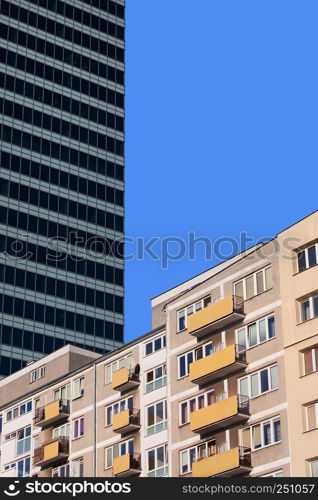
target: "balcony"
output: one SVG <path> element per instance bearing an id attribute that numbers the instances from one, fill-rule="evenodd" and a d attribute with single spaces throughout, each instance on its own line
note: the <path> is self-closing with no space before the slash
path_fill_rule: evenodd
<path id="1" fill-rule="evenodd" d="M 214 476 L 225 477 L 231 477 L 248 474 L 251 470 L 251 457 L 250 453 L 246 453 L 245 449 L 241 447 L 237 447 L 232 449 L 203 458 L 192 463 L 192 477 L 210 477 Z"/>
<path id="2" fill-rule="evenodd" d="M 189 370 L 190 381 L 196 384 L 201 385 L 217 380 L 221 378 L 225 378 L 240 370 L 244 369 L 246 366 L 246 354 L 242 347 L 234 344 L 216 351 L 209 355 L 201 359 L 190 364 L 190 372 Z"/>
<path id="3" fill-rule="evenodd" d="M 191 430 L 196 433 L 203 435 L 214 432 L 221 429 L 229 427 L 247 420 L 249 416 L 249 399 L 244 396 L 236 396 L 236 395 L 215 403 L 207 407 L 203 408 L 191 413 Z"/>
<path id="4" fill-rule="evenodd" d="M 141 454 L 133 454 L 129 453 L 115 458 L 114 457 L 113 464 L 113 476 L 120 477 L 128 477 L 138 475 L 141 473 Z"/>
<path id="5" fill-rule="evenodd" d="M 54 464 L 61 461 L 66 459 L 69 454 L 69 439 L 66 437 L 59 437 L 48 441 L 38 448 L 34 449 L 33 465 L 35 466 L 42 467 Z"/>
<path id="6" fill-rule="evenodd" d="M 112 378 L 112 385 L 113 389 L 122 392 L 130 390 L 138 387 L 140 383 L 139 374 L 133 370 L 126 368 L 121 368 L 113 373 Z"/>
<path id="7" fill-rule="evenodd" d="M 69 417 L 70 410 L 69 401 L 62 400 L 58 400 L 39 408 L 35 409 L 34 425 L 42 427 L 46 427 L 52 425 Z"/>
<path id="8" fill-rule="evenodd" d="M 135 410 L 127 409 L 125 410 L 113 415 L 112 430 L 117 433 L 124 434 L 135 431 L 140 429 L 140 410 Z"/>
<path id="9" fill-rule="evenodd" d="M 244 302 L 242 298 L 235 296 L 229 296 L 193 314 L 188 317 L 188 333 L 200 338 L 216 331 L 223 330 L 236 323 L 243 320 L 245 316 L 244 311 Z"/>

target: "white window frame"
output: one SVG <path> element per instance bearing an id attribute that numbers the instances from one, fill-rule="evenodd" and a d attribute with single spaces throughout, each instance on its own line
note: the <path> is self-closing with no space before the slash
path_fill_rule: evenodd
<path id="1" fill-rule="evenodd" d="M 32 442 L 32 425 L 31 427 L 30 425 L 18 430 L 16 435 L 17 439 L 16 444 L 16 456 L 24 455 L 25 454 L 31 452 Z M 23 442 L 23 450 L 20 452 L 18 452 L 18 445 Z M 18 437 L 20 432 L 23 432 L 23 438 Z M 28 437 L 26 434 L 28 428 L 29 429 L 29 433 Z M 25 449 L 26 443 L 28 443 L 28 449 Z"/>
<path id="2" fill-rule="evenodd" d="M 275 315 L 271 314 L 257 320 L 250 323 L 249 324 L 237 329 L 235 332 L 236 338 L 236 345 L 244 347 L 244 350 L 247 350 L 269 341 L 276 338 L 276 328 Z M 249 328 L 256 323 L 257 343 L 251 346 L 249 344 Z M 260 323 L 265 320 L 266 330 L 266 339 L 261 341 L 260 338 Z M 273 337 L 269 337 L 269 329 L 268 322 L 270 318 L 274 318 L 274 330 L 275 334 Z M 241 344 L 239 340 L 239 334 L 244 331 L 245 335 L 245 345 Z"/>
<path id="3" fill-rule="evenodd" d="M 166 384 L 167 375 L 166 370 L 166 363 L 163 363 L 151 369 L 146 371 L 144 375 L 145 385 L 145 394 L 146 394 L 153 391 L 165 386 Z M 162 368 L 162 376 L 157 378 L 155 378 L 155 371 L 161 368 Z M 147 375 L 152 372 L 154 372 L 154 376 L 152 381 L 148 382 L 147 381 Z M 161 381 L 163 382 L 158 382 Z"/>
<path id="4" fill-rule="evenodd" d="M 157 337 L 149 341 L 144 344 L 144 357 L 147 357 L 161 350 L 166 348 L 166 334 L 158 336 Z M 148 345 L 150 345 L 153 347 L 152 348 L 151 352 L 147 354 L 146 350 Z M 160 340 L 160 344 L 161 344 L 160 348 L 156 349 L 155 350 L 155 345 L 158 340 Z"/>
<path id="5" fill-rule="evenodd" d="M 53 401 L 60 401 L 58 400 L 66 401 L 70 401 L 71 399 L 71 384 L 69 383 L 65 385 L 53 390 Z M 64 390 L 66 394 L 66 397 L 64 398 L 62 393 L 63 393 Z"/>
<path id="6" fill-rule="evenodd" d="M 211 295 L 208 295 L 198 301 L 188 305 L 188 306 L 177 311 L 177 333 L 179 333 L 186 330 L 188 326 L 187 323 L 187 317 L 209 306 L 212 302 Z M 184 317 L 185 324 L 185 328 L 181 329 L 180 330 L 179 324 L 180 326 L 180 317 Z"/>
<path id="7" fill-rule="evenodd" d="M 300 307 L 299 313 L 300 323 L 303 323 L 310 320 L 315 318 L 318 317 L 318 315 L 314 315 L 314 299 L 317 298 L 318 300 L 318 294 L 315 294 L 300 301 L 299 302 L 299 309 Z M 309 318 L 304 319 L 303 310 L 303 304 L 307 302 L 309 302 Z"/>
<path id="8" fill-rule="evenodd" d="M 168 422 L 167 411 L 167 401 L 168 400 L 164 399 L 151 404 L 145 407 L 145 421 L 146 419 L 145 434 L 146 436 L 150 436 L 166 429 L 167 427 Z M 153 424 L 149 426 L 148 423 L 148 411 L 152 406 L 154 409 L 154 424 Z M 157 406 L 159 405 L 162 404 L 163 406 L 163 419 L 158 421 L 157 410 Z"/>
<path id="9" fill-rule="evenodd" d="M 85 377 L 80 377 L 73 381 L 73 395 L 72 400 L 77 399 L 83 396 L 84 396 L 85 392 L 84 387 L 84 383 Z"/>
<path id="10" fill-rule="evenodd" d="M 209 341 L 205 343 L 178 356 L 177 360 L 178 366 L 178 379 L 181 379 L 188 376 L 189 374 L 189 365 L 194 362 L 198 360 L 197 356 L 197 352 L 202 349 L 203 351 L 203 355 L 201 359 L 216 352 L 216 350 L 220 350 L 217 348 L 222 345 L 220 344 L 216 345 L 213 349 L 213 345 L 212 341 Z M 186 358 L 185 365 L 185 375 L 181 375 L 180 372 L 180 360 L 184 357 Z M 190 358 L 192 354 L 192 362 L 190 363 L 188 362 L 188 358 L 190 355 Z M 210 354 L 206 354 L 208 346 L 210 349 L 211 347 L 211 352 L 208 353 Z"/>
<path id="11" fill-rule="evenodd" d="M 240 439 L 243 447 L 244 446 L 243 437 L 243 432 L 249 431 L 250 437 L 251 451 L 253 452 L 281 443 L 282 439 L 275 441 L 274 424 L 275 422 L 279 421 L 280 425 L 280 434 L 281 432 L 281 420 L 280 415 L 273 417 L 244 428 L 240 430 Z M 255 447 L 253 440 L 253 429 L 258 426 L 260 426 L 260 430 L 261 444 L 259 447 Z M 270 434 L 271 442 L 268 444 L 264 444 L 264 426 L 270 424 Z"/>
<path id="12" fill-rule="evenodd" d="M 157 446 L 147 450 L 146 461 L 147 477 L 160 477 L 167 476 L 168 474 L 168 446 L 167 444 L 164 444 Z M 164 465 L 158 466 L 158 461 L 157 456 L 159 448 L 163 448 L 164 461 Z M 155 459 L 155 465 L 154 469 L 149 470 L 149 454 L 154 451 Z"/>
<path id="13" fill-rule="evenodd" d="M 259 477 L 284 477 L 283 475 L 283 471 L 281 468 L 280 470 L 274 471 L 268 474 L 262 475 Z"/>
<path id="14" fill-rule="evenodd" d="M 301 250 L 297 251 L 297 271 L 299 272 L 303 272 L 308 269 L 317 265 L 318 261 L 318 243 L 313 243 L 315 244 L 311 244 L 307 247 Z M 310 248 L 315 248 L 316 260 L 316 264 L 314 264 L 310 266 L 309 263 L 309 249 L 312 249 Z M 303 252 L 305 256 L 305 269 L 301 270 L 300 271 L 299 262 L 299 257 Z"/>
<path id="15" fill-rule="evenodd" d="M 71 477 L 70 463 L 69 465 L 69 462 L 58 467 L 53 468 L 52 471 L 52 477 Z M 68 472 L 67 474 L 62 475 L 60 474 L 62 470 L 64 470 Z M 57 476 L 56 476 L 53 474 L 57 472 Z"/>
<path id="16" fill-rule="evenodd" d="M 111 384 L 112 380 L 112 374 L 122 368 L 128 368 L 130 363 L 133 359 L 132 354 L 130 353 L 116 360 L 111 363 L 106 364 L 104 369 L 105 385 Z"/>
<path id="17" fill-rule="evenodd" d="M 133 409 L 133 403 L 131 407 L 128 402 L 132 401 L 132 404 L 134 400 L 133 396 L 129 396 L 127 397 L 122 399 L 105 407 L 105 427 L 108 427 L 112 425 L 114 415 L 126 410 L 130 408 Z M 110 416 L 111 414 L 110 422 L 108 422 L 108 409 L 112 409 L 111 410 Z"/>
<path id="18" fill-rule="evenodd" d="M 60 438 L 65 437 L 70 437 L 71 430 L 70 423 L 66 423 L 57 427 L 53 428 L 52 433 L 52 438 L 54 439 L 60 437 Z"/>
<path id="19" fill-rule="evenodd" d="M 29 400 L 24 403 L 23 403 L 18 406 L 6 411 L 6 422 L 12 421 L 13 420 L 32 411 L 33 403 L 32 405 L 32 400 Z M 21 407 L 25 407 L 25 410 L 22 414 L 21 410 Z M 8 414 L 11 414 L 11 417 L 9 418 L 8 419 Z M 17 409 L 17 415 L 13 415 L 16 411 Z M 29 410 L 28 408 L 29 405 Z"/>
<path id="20" fill-rule="evenodd" d="M 215 390 L 213 389 L 206 392 L 199 394 L 188 399 L 180 402 L 179 405 L 179 426 L 181 426 L 186 425 L 190 423 L 191 409 L 190 403 L 194 401 L 195 403 L 195 408 L 192 412 L 200 410 L 199 409 L 199 399 L 200 401 L 203 397 L 203 404 L 202 408 L 203 408 L 207 407 L 212 405 L 214 403 L 211 403 L 211 405 L 208 404 L 208 397 L 212 394 L 214 398 L 215 396 Z M 188 419 L 184 422 L 182 422 L 182 408 L 185 404 L 187 409 L 186 412 Z"/>
<path id="21" fill-rule="evenodd" d="M 36 370 L 32 370 L 30 373 L 30 376 L 29 383 L 32 383 L 36 381 L 37 379 L 37 369 L 34 369 Z"/>
<path id="22" fill-rule="evenodd" d="M 85 421 L 84 416 L 82 416 L 73 420 L 73 440 L 79 439 L 85 435 Z M 79 433 L 78 436 L 75 436 L 75 423 L 78 422 L 78 429 Z M 83 432 L 81 435 L 81 430 L 80 432 L 81 426 L 81 421 L 83 421 Z"/>
<path id="23" fill-rule="evenodd" d="M 116 458 L 119 456 L 123 456 L 129 453 L 134 453 L 134 440 L 135 439 L 131 438 L 121 442 L 119 442 L 111 446 L 105 448 L 105 470 L 109 469 L 113 467 L 113 463 L 115 457 Z M 108 451 L 111 452 L 111 465 L 107 465 L 108 461 Z M 114 456 L 114 448 L 118 446 L 118 455 Z M 129 449 L 132 444 L 132 449 L 133 451 L 129 451 Z M 123 447 L 125 448 L 123 451 Z"/>
<path id="24" fill-rule="evenodd" d="M 263 368 L 257 371 L 253 372 L 238 379 L 238 393 L 242 396 L 246 396 L 250 399 L 252 399 L 268 393 L 279 388 L 279 378 L 278 363 L 273 363 L 275 364 Z M 252 377 L 256 375 L 258 379 L 258 387 L 261 392 L 261 372 L 267 370 L 268 374 L 269 390 L 262 392 L 252 396 L 252 390 L 251 385 L 252 387 L 251 381 Z M 276 367 L 277 371 L 277 375 L 278 385 L 277 387 L 272 387 L 271 369 Z M 240 382 L 246 378 L 248 382 L 248 394 L 242 394 L 240 387 L 241 387 Z"/>
<path id="25" fill-rule="evenodd" d="M 270 287 L 268 287 L 268 286 L 266 278 L 266 270 L 271 269 L 272 269 L 272 265 L 268 265 L 263 268 L 258 270 L 251 274 L 233 283 L 233 285 L 234 295 L 238 295 L 239 296 L 236 291 L 236 286 L 240 283 L 242 283 L 243 293 L 243 297 L 241 297 L 245 300 L 248 300 L 254 297 L 271 289 L 273 285 L 272 286 L 272 282 Z M 253 277 L 253 283 L 254 293 L 251 297 L 247 297 L 246 289 L 247 291 L 246 284 L 247 280 L 252 277 Z M 257 275 L 260 273 L 264 274 L 263 275 L 263 285 L 264 289 L 258 293 L 257 288 Z M 271 277 L 271 283 L 272 281 L 272 275 Z"/>
<path id="26" fill-rule="evenodd" d="M 46 369 L 45 365 L 41 365 L 43 366 L 39 367 L 38 372 L 38 379 L 44 378 L 45 377 Z"/>
<path id="27" fill-rule="evenodd" d="M 197 444 L 186 449 L 180 450 L 179 455 L 179 466 L 180 476 L 186 475 L 192 472 L 192 463 L 196 462 L 200 457 L 200 459 L 208 457 L 208 451 L 210 442 L 215 444 L 212 446 L 216 446 L 215 439 L 209 439 L 209 440 Z M 187 466 L 189 468 L 185 471 L 183 471 L 183 455 L 187 455 Z M 191 463 L 191 453 L 195 454 L 194 455 L 194 459 Z M 202 452 L 203 449 L 203 454 Z"/>
<path id="28" fill-rule="evenodd" d="M 84 462 L 83 457 L 79 457 L 81 458 L 74 459 L 71 464 L 72 477 L 84 477 Z"/>
<path id="29" fill-rule="evenodd" d="M 315 350 L 318 349 L 318 345 L 316 345 L 309 349 L 306 349 L 306 350 L 302 352 L 303 373 L 304 376 L 309 375 L 318 371 L 318 364 L 316 361 L 316 357 Z M 305 359 L 305 353 L 310 351 L 311 352 L 312 360 L 313 371 L 308 373 L 306 372 Z"/>
<path id="30" fill-rule="evenodd" d="M 317 472 L 318 470 L 318 460 L 313 460 L 311 461 L 310 462 L 310 469 L 311 477 L 318 477 L 318 474 L 314 476 L 313 473 L 313 465 L 314 463 L 317 468 Z"/>
<path id="31" fill-rule="evenodd" d="M 305 410 L 305 422 L 306 426 L 305 431 L 309 431 L 316 430 L 318 427 L 318 401 L 315 402 L 305 406 L 304 408 Z M 315 411 L 315 423 L 316 423 L 315 427 L 311 428 L 309 428 L 308 409 L 314 407 Z"/>

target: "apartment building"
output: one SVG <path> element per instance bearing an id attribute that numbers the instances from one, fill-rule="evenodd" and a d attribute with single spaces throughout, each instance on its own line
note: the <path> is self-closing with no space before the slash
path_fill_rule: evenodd
<path id="1" fill-rule="evenodd" d="M 266 476 L 281 477 L 318 475 L 318 299 L 317 284 L 318 211 L 276 235 L 272 241 L 254 247 L 152 299 L 153 330 L 114 351 L 96 358 L 96 354 L 73 346 L 60 349 L 0 381 L 1 443 L 0 475 L 54 477 L 76 476 L 119 477 L 205 477 Z"/>

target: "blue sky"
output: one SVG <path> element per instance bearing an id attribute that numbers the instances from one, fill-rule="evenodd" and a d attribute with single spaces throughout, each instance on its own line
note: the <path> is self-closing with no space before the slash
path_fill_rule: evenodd
<path id="1" fill-rule="evenodd" d="M 226 236 L 238 238 L 242 230 L 256 240 L 274 236 L 279 231 L 317 208 L 318 69 L 317 64 L 318 33 L 316 25 L 318 6 L 317 0 L 195 0 L 127 0 L 126 74 L 126 235 L 131 238 L 142 237 L 147 241 L 154 236 L 161 238 L 174 237 L 186 239 L 189 232 L 215 239 Z M 185 257 L 172 263 L 163 271 L 160 261 L 148 258 L 129 260 L 126 265 L 125 340 L 129 341 L 151 329 L 150 298 L 220 262 L 217 258 L 207 261 L 199 245 L 196 259 L 191 261 Z M 129 255 L 136 247 L 131 242 L 126 248 Z M 232 247 L 224 245 L 224 252 L 230 251 Z M 171 251 L 178 249 L 172 245 Z"/>

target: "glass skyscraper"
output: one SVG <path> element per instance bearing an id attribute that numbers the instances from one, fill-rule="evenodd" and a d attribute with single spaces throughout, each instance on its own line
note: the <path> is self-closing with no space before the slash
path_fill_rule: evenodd
<path id="1" fill-rule="evenodd" d="M 123 272 L 124 178 L 124 0 L 0 0 L 0 7 L 0 228 L 0 377 L 12 373 L 26 364 L 69 343 L 103 353 L 123 345 Z"/>

